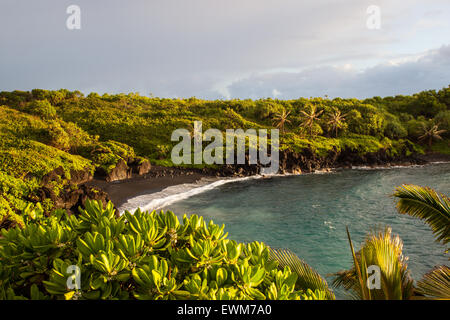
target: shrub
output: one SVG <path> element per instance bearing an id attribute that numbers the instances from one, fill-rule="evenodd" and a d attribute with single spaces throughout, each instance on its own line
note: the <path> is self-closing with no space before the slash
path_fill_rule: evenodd
<path id="1" fill-rule="evenodd" d="M 56 111 L 55 109 L 46 98 L 43 100 L 37 100 L 30 103 L 27 109 L 28 112 L 32 114 L 36 115 L 44 119 L 52 119 L 56 117 Z"/>
<path id="2" fill-rule="evenodd" d="M 116 167 L 117 163 L 121 160 L 128 162 L 131 158 L 135 158 L 136 156 L 133 148 L 125 144 L 110 140 L 105 142 L 98 142 L 89 144 L 82 147 L 78 150 L 81 155 L 92 160 L 94 164 L 103 168 L 106 172 L 110 173 L 112 169 Z"/>
<path id="3" fill-rule="evenodd" d="M 19 224 L 19 225 L 23 223 L 22 218 L 14 212 L 10 206 L 9 202 L 1 195 L 0 196 L 0 228 L 4 227 L 2 226 L 7 226 L 11 224 Z"/>
<path id="4" fill-rule="evenodd" d="M 438 125 L 440 129 L 446 130 L 446 132 L 444 132 L 442 136 L 449 137 L 450 137 L 450 110 L 445 110 L 447 111 L 442 111 L 438 113 L 434 119 L 434 122 Z"/>
<path id="5" fill-rule="evenodd" d="M 45 217 L 40 207 L 29 208 L 24 228 L 3 229 L 0 241 L 0 299 L 316 299 L 326 297 L 322 291 L 296 290 L 297 274 L 292 272 L 289 267 L 279 270 L 276 262 L 270 259 L 268 247 L 256 241 L 246 245 L 228 239 L 223 226 L 218 226 L 211 221 L 207 223 L 198 215 L 184 216 L 182 222 L 171 212 L 141 212 L 138 208 L 133 215 L 127 211 L 122 217 L 116 217 L 111 202 L 104 209 L 100 202 L 87 201 L 85 210 L 81 210 L 78 218 L 61 210 L 56 211 L 49 217 Z M 77 266 L 81 272 L 80 287 L 67 288 L 69 266 Z"/>
<path id="6" fill-rule="evenodd" d="M 408 121 L 406 125 L 408 133 L 408 137 L 412 139 L 417 140 L 423 133 L 424 128 L 428 123 L 427 121 L 422 118 L 418 118 L 417 120 L 413 119 L 413 120 Z"/>
<path id="7" fill-rule="evenodd" d="M 408 135 L 408 131 L 403 126 L 397 119 L 393 119 L 388 121 L 387 120 L 384 130 L 384 135 L 392 139 L 398 139 L 406 137 Z"/>
<path id="8" fill-rule="evenodd" d="M 49 140 L 49 144 L 54 147 L 62 150 L 67 151 L 70 149 L 70 137 L 66 131 L 61 126 L 59 122 L 57 121 L 51 121 L 48 127 Z"/>

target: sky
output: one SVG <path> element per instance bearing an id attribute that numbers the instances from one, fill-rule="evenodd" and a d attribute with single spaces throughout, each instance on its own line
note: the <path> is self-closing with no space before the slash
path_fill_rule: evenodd
<path id="1" fill-rule="evenodd" d="M 196 97 L 205 99 L 260 98 L 294 99 L 301 97 L 327 97 L 359 98 L 408 94 L 431 89 L 440 89 L 450 85 L 450 0 L 180 0 L 38 0 L 0 0 L 0 91 L 29 90 L 34 88 L 79 90 L 83 92 L 118 93 L 138 92 L 142 95 L 164 97 Z M 66 10 L 71 4 L 80 7 L 80 29 L 69 29 L 66 22 L 73 17 Z M 377 18 L 367 9 L 371 6 L 379 7 L 379 29 L 369 28 L 367 22 Z"/>

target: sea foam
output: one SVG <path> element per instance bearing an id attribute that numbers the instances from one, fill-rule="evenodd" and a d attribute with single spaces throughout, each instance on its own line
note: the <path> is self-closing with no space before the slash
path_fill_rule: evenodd
<path id="1" fill-rule="evenodd" d="M 168 187 L 158 192 L 142 195 L 128 199 L 126 203 L 122 204 L 118 209 L 121 215 L 126 211 L 134 212 L 138 207 L 143 211 L 147 211 L 157 210 L 167 206 L 175 202 L 186 199 L 193 196 L 213 189 L 225 184 L 229 183 L 254 179 L 263 178 L 259 175 L 254 176 L 231 178 L 203 178 L 196 182 L 176 185 Z"/>

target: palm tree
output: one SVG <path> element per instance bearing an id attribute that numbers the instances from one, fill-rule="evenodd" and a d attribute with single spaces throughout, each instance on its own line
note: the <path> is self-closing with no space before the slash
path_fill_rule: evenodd
<path id="1" fill-rule="evenodd" d="M 335 131 L 335 135 L 337 138 L 338 134 L 338 129 L 342 128 L 344 124 L 347 114 L 342 115 L 340 110 L 335 110 L 333 114 L 330 116 L 330 120 L 327 123 L 331 128 L 332 131 Z"/>
<path id="2" fill-rule="evenodd" d="M 433 125 L 428 128 L 425 124 L 422 124 L 423 128 L 423 134 L 419 137 L 419 141 L 427 141 L 429 150 L 431 150 L 431 147 L 433 140 L 442 140 L 441 134 L 447 131 L 445 130 L 439 130 L 438 125 L 437 123 Z"/>
<path id="3" fill-rule="evenodd" d="M 335 296 L 332 290 L 328 286 L 327 282 L 320 274 L 307 264 L 291 251 L 288 249 L 277 249 L 269 248 L 269 261 L 274 260 L 278 262 L 278 268 L 282 270 L 287 266 L 298 275 L 296 284 L 296 288 L 305 291 L 309 289 L 313 291 L 317 290 L 320 291 L 327 300 L 334 300 Z"/>
<path id="4" fill-rule="evenodd" d="M 276 113 L 274 116 L 273 126 L 280 129 L 282 134 L 283 132 L 284 134 L 284 127 L 286 123 L 290 123 L 290 120 L 287 119 L 290 114 L 290 110 L 289 112 L 286 112 L 286 110 L 284 110 L 280 113 Z"/>
<path id="5" fill-rule="evenodd" d="M 444 245 L 450 242 L 450 199 L 445 195 L 437 192 L 430 188 L 413 185 L 403 185 L 395 190 L 394 196 L 400 199 L 397 205 L 397 210 L 402 214 L 407 214 L 425 221 L 431 228 L 435 236 L 437 241 L 442 241 Z M 429 297 L 434 298 L 450 299 L 450 268 L 446 266 L 438 266 L 424 276 L 417 284 L 417 292 Z"/>
<path id="6" fill-rule="evenodd" d="M 423 276 L 422 280 L 417 282 L 417 292 L 426 296 L 437 299 L 450 299 L 450 268 L 444 265 L 444 266 L 435 267 L 434 269 Z"/>
<path id="7" fill-rule="evenodd" d="M 403 185 L 395 190 L 394 196 L 400 199 L 397 204 L 397 210 L 402 214 L 406 214 L 423 220 L 430 226 L 438 241 L 442 241 L 445 245 L 450 242 L 450 200 L 446 195 L 438 193 L 431 188 L 414 185 Z"/>
<path id="8" fill-rule="evenodd" d="M 301 112 L 302 112 L 305 118 L 303 122 L 302 123 L 303 126 L 309 127 L 310 131 L 310 136 L 314 135 L 312 133 L 313 127 L 315 122 L 323 112 L 323 110 L 317 112 L 317 107 L 314 105 L 312 105 L 311 104 L 309 113 L 306 112 L 302 110 Z"/>
<path id="9" fill-rule="evenodd" d="M 413 281 L 408 271 L 406 262 L 407 258 L 403 257 L 402 252 L 403 243 L 398 236 L 393 236 L 390 228 L 385 228 L 385 230 L 380 232 L 373 232 L 369 234 L 360 250 L 355 253 L 348 229 L 347 227 L 347 233 L 353 259 L 353 265 L 351 269 L 338 272 L 334 274 L 333 286 L 338 287 L 344 287 L 353 297 L 365 300 L 397 300 L 410 299 L 414 292 Z M 380 274 L 379 280 L 380 284 L 379 288 L 369 289 L 368 284 L 371 279 L 367 268 L 371 266 L 378 266 Z"/>

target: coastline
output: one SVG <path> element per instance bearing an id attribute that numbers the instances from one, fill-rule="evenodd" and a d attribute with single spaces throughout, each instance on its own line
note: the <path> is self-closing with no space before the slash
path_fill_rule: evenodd
<path id="1" fill-rule="evenodd" d="M 142 175 L 136 175 L 130 178 L 122 180 L 110 182 L 99 179 L 94 179 L 86 183 L 86 185 L 96 187 L 107 193 L 116 208 L 118 208 L 125 204 L 130 199 L 140 196 L 154 194 L 162 191 L 167 188 L 184 184 L 190 184 L 197 183 L 203 179 L 217 179 L 224 178 L 210 172 L 206 172 L 201 170 L 176 168 L 170 167 L 152 166 L 151 170 L 148 174 Z M 436 154 L 429 154 L 417 157 L 427 164 L 446 162 L 450 162 L 450 155 Z M 416 164 L 412 164 L 403 163 L 399 164 L 393 163 L 389 163 L 384 165 L 374 165 L 366 167 L 372 169 L 396 167 L 406 167 L 415 166 Z M 351 169 L 351 167 L 325 168 L 322 170 L 316 170 L 316 172 L 329 172 L 338 169 Z M 227 177 L 241 177 L 238 175 L 231 175 Z M 285 175 L 292 175 L 297 173 L 289 173 Z M 355 169 L 361 166 L 353 166 Z"/>
<path id="2" fill-rule="evenodd" d="M 203 178 L 215 178 L 215 176 L 207 173 L 199 172 L 193 170 L 173 168 L 166 168 L 158 166 L 153 166 L 150 173 L 141 176 L 137 175 L 131 178 L 117 181 L 109 182 L 99 179 L 94 179 L 85 184 L 87 185 L 99 188 L 108 194 L 109 198 L 117 208 L 127 202 L 127 200 L 145 194 L 150 194 L 159 192 L 169 187 L 189 183 L 194 183 L 199 181 Z"/>

